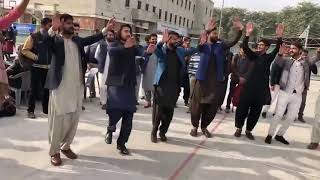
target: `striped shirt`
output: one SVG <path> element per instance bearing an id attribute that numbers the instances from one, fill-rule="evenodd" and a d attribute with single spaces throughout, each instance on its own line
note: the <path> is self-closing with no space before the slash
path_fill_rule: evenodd
<path id="1" fill-rule="evenodd" d="M 196 53 L 198 54 L 193 55 L 190 60 L 188 71 L 189 74 L 192 75 L 196 75 L 196 71 L 197 72 L 200 60 L 200 54 Z"/>

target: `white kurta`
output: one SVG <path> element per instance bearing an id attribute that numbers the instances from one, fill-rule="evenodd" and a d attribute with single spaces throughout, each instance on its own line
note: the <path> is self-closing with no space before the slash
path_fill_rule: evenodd
<path id="1" fill-rule="evenodd" d="M 82 105 L 83 95 L 82 76 L 80 70 L 81 66 L 80 65 L 80 56 L 77 45 L 70 39 L 64 39 L 65 53 L 65 63 L 63 69 L 63 73 L 62 80 L 58 88 L 52 91 L 51 95 L 52 95 L 51 99 L 54 104 L 57 115 L 61 115 L 69 113 L 76 112 Z"/>
<path id="2" fill-rule="evenodd" d="M 65 53 L 65 63 L 63 67 L 62 76 L 62 80 L 58 88 L 52 91 L 51 91 L 49 103 L 49 113 L 48 117 L 49 123 L 49 143 L 51 144 L 49 154 L 51 156 L 60 152 L 60 149 L 66 150 L 70 149 L 70 146 L 75 136 L 79 120 L 80 108 L 81 110 L 83 95 L 83 86 L 81 82 L 82 80 L 80 61 L 81 61 L 79 51 L 77 45 L 70 39 L 64 39 Z"/>

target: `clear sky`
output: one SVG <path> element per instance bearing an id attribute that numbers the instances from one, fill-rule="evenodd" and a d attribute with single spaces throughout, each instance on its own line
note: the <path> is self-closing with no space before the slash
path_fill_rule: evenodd
<path id="1" fill-rule="evenodd" d="M 225 0 L 225 7 L 232 7 L 245 8 L 252 11 L 279 11 L 283 8 L 287 6 L 295 6 L 300 2 L 307 1 L 317 3 L 320 5 L 320 0 Z M 221 7 L 222 1 L 224 0 L 211 0 L 215 3 L 215 7 Z"/>

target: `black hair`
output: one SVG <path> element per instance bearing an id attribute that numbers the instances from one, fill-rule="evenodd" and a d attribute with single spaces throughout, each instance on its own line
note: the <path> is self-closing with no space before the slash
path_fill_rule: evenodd
<path id="1" fill-rule="evenodd" d="M 121 39 L 121 33 L 124 28 L 129 28 L 131 36 L 132 34 L 132 27 L 128 24 L 123 24 L 122 26 L 121 24 L 119 31 L 117 33 L 117 37 L 120 41 Z"/>
<path id="2" fill-rule="evenodd" d="M 80 24 L 76 22 L 72 23 L 74 24 L 74 27 L 79 27 L 80 29 Z"/>
<path id="3" fill-rule="evenodd" d="M 73 20 L 71 21 L 75 20 L 72 18 L 74 17 L 69 14 L 62 14 L 60 17 L 60 21 Z"/>
<path id="4" fill-rule="evenodd" d="M 239 46 L 242 50 L 243 49 L 243 45 L 244 44 L 240 43 Z"/>
<path id="5" fill-rule="evenodd" d="M 261 42 L 265 44 L 265 46 L 270 47 L 271 44 L 270 44 L 269 40 L 265 39 L 262 39 L 258 41 L 258 43 Z"/>
<path id="6" fill-rule="evenodd" d="M 169 31 L 168 33 L 169 37 L 170 35 L 174 35 L 178 37 L 180 37 L 179 33 L 178 33 L 174 31 Z"/>
<path id="7" fill-rule="evenodd" d="M 306 49 L 304 49 L 303 52 L 308 54 L 310 52 Z"/>
<path id="8" fill-rule="evenodd" d="M 158 37 L 156 33 L 153 33 L 149 35 L 151 37 L 149 38 L 154 37 Z"/>
<path id="9" fill-rule="evenodd" d="M 192 39 L 188 36 L 185 36 L 183 39 L 183 41 L 190 40 Z"/>
<path id="10" fill-rule="evenodd" d="M 43 18 L 41 21 L 41 25 L 46 25 L 50 23 L 52 23 L 52 19 L 48 18 Z"/>
<path id="11" fill-rule="evenodd" d="M 301 43 L 297 41 L 293 42 L 290 44 L 296 47 L 301 50 L 303 49 L 303 47 Z"/>

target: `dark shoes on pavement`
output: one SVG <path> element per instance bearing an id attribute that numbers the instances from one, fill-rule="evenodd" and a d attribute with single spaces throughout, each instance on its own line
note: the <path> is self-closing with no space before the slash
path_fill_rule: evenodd
<path id="1" fill-rule="evenodd" d="M 275 138 L 275 140 L 276 140 L 286 145 L 287 145 L 291 144 L 282 136 L 278 136 L 278 134 Z"/>
<path id="2" fill-rule="evenodd" d="M 105 138 L 105 140 L 106 144 L 112 144 L 112 134 L 113 133 L 107 132 Z"/>
<path id="3" fill-rule="evenodd" d="M 193 128 L 190 133 L 191 136 L 193 137 L 197 137 L 198 135 L 198 131 L 197 133 L 198 129 L 197 128 Z"/>
<path id="4" fill-rule="evenodd" d="M 262 115 L 263 118 L 267 118 L 267 112 L 263 112 Z"/>
<path id="5" fill-rule="evenodd" d="M 241 137 L 242 129 L 237 129 L 235 133 L 234 134 L 235 137 Z"/>
<path id="6" fill-rule="evenodd" d="M 272 136 L 268 135 L 265 140 L 265 143 L 270 144 L 272 143 Z"/>
<path id="7" fill-rule="evenodd" d="M 203 135 L 207 137 L 207 138 L 211 138 L 212 136 L 212 134 L 207 130 L 209 129 L 203 128 L 202 131 Z"/>
<path id="8" fill-rule="evenodd" d="M 299 121 L 302 123 L 306 123 L 306 122 L 303 117 L 299 117 L 298 120 Z"/>
<path id="9" fill-rule="evenodd" d="M 32 119 L 36 119 L 36 117 L 34 113 L 35 112 L 28 112 L 28 118 Z"/>
<path id="10" fill-rule="evenodd" d="M 315 150 L 319 147 L 319 143 L 311 143 L 306 147 L 311 150 Z"/>
<path id="11" fill-rule="evenodd" d="M 107 109 L 107 105 L 105 104 L 104 103 L 101 107 L 102 110 L 106 110 Z"/>
<path id="12" fill-rule="evenodd" d="M 130 155 L 130 153 L 128 149 L 127 149 L 125 145 L 119 145 L 118 143 L 117 148 L 118 149 L 120 154 L 123 155 Z"/>
<path id="13" fill-rule="evenodd" d="M 255 139 L 251 132 L 250 131 L 246 131 L 245 133 L 247 138 L 250 140 L 255 140 Z"/>
<path id="14" fill-rule="evenodd" d="M 61 166 L 62 162 L 60 155 L 60 153 L 56 154 L 52 156 L 51 157 L 51 164 L 54 166 Z"/>
<path id="15" fill-rule="evenodd" d="M 163 142 L 167 142 L 167 138 L 165 134 L 161 134 L 160 132 L 159 137 L 160 135 L 160 140 Z"/>
<path id="16" fill-rule="evenodd" d="M 70 149 L 66 150 L 61 150 L 61 151 L 67 158 L 72 159 L 73 159 L 73 160 L 78 158 L 78 156 Z"/>
<path id="17" fill-rule="evenodd" d="M 153 143 L 157 143 L 158 140 L 157 133 L 156 131 L 152 131 L 151 136 L 151 142 Z"/>

